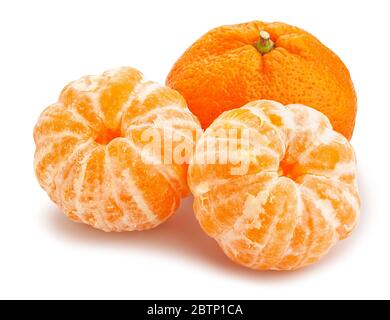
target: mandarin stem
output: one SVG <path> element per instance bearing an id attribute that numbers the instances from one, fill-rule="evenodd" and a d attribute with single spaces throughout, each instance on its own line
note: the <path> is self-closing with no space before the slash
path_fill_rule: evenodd
<path id="1" fill-rule="evenodd" d="M 266 54 L 270 52 L 274 49 L 275 45 L 273 41 L 272 41 L 269 33 L 265 31 L 261 31 L 260 34 L 260 39 L 255 44 L 256 49 L 262 54 Z"/>

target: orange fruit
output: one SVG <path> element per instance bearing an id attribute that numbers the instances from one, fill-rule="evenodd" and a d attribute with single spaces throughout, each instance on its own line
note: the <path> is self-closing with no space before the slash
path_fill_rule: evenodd
<path id="1" fill-rule="evenodd" d="M 356 165 L 354 152 L 348 140 L 342 135 L 333 130 L 328 118 L 314 109 L 301 105 L 290 105 L 286 107 L 276 102 L 266 100 L 253 102 L 241 108 L 225 112 L 213 122 L 198 142 L 194 156 L 189 168 L 189 184 L 195 198 L 194 208 L 196 216 L 205 232 L 216 240 L 228 257 L 237 263 L 250 268 L 262 270 L 294 270 L 314 263 L 326 254 L 337 242 L 349 236 L 357 223 L 360 204 L 357 188 Z"/>
<path id="2" fill-rule="evenodd" d="M 42 188 L 47 191 L 51 198 L 64 212 L 72 220 L 85 223 L 105 231 L 126 231 L 150 229 L 160 224 L 172 215 L 178 207 L 181 199 L 189 193 L 186 180 L 189 156 L 181 163 L 163 161 L 162 154 L 166 145 L 171 145 L 172 150 L 182 143 L 192 148 L 194 141 L 193 132 L 199 130 L 200 126 L 196 118 L 190 113 L 182 96 L 174 90 L 146 80 L 140 72 L 131 68 L 124 67 L 106 72 L 99 76 L 87 76 L 71 83 L 64 88 L 58 101 L 46 109 L 41 115 L 34 129 L 34 139 L 36 144 L 35 163 L 36 175 Z M 141 136 L 153 132 L 162 136 L 161 150 L 151 148 L 147 149 L 150 143 L 150 136 Z M 165 131 L 173 133 L 163 135 Z"/>
<path id="3" fill-rule="evenodd" d="M 180 92 L 185 98 L 191 111 L 199 118 L 203 128 L 207 128 L 222 112 L 242 106 L 251 101 L 262 99 L 274 100 L 286 105 L 296 103 L 309 105 L 323 113 L 329 118 L 335 130 L 343 134 L 349 140 L 353 133 L 357 108 L 357 100 L 353 84 L 348 70 L 339 57 L 310 34 L 298 28 L 281 23 L 265 23 L 256 21 L 248 23 L 220 27 L 212 30 L 203 36 L 190 47 L 175 64 L 167 78 L 167 85 Z"/>

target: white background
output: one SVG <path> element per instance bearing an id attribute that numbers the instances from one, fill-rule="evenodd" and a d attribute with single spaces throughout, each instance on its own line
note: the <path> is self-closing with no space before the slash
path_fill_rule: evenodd
<path id="1" fill-rule="evenodd" d="M 204 299 L 343 298 L 390 298 L 390 176 L 389 172 L 390 104 L 390 53 L 388 1 L 278 1 L 274 0 L 172 1 L 0 1 L 0 137 L 0 298 L 116 298 L 143 299 L 200 298 Z M 150 78 L 163 83 L 172 65 L 186 47 L 211 28 L 221 25 L 255 20 L 280 21 L 299 26 L 314 34 L 341 57 L 350 69 L 359 96 L 359 110 L 355 134 L 352 141 L 357 153 L 363 204 L 360 225 L 351 238 L 339 244 L 323 261 L 312 267 L 291 273 L 255 272 L 234 265 L 224 256 L 215 243 L 202 232 L 193 215 L 191 198 L 186 200 L 176 216 L 155 230 L 141 233 L 107 234 L 70 222 L 50 201 L 36 181 L 33 171 L 34 144 L 32 137 L 33 126 L 43 108 L 56 100 L 60 91 L 66 83 L 85 74 L 96 74 L 113 67 L 128 65 L 138 68 Z"/>

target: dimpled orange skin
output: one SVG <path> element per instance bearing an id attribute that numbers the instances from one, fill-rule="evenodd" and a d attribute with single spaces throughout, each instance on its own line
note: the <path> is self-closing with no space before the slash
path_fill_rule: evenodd
<path id="1" fill-rule="evenodd" d="M 141 138 L 145 129 L 151 129 L 161 133 L 167 128 L 183 138 L 185 144 L 194 145 L 192 132 L 201 129 L 198 120 L 190 113 L 182 96 L 174 90 L 146 80 L 140 72 L 132 68 L 125 67 L 108 71 L 99 76 L 87 76 L 71 83 L 64 88 L 57 103 L 50 106 L 42 113 L 34 129 L 34 139 L 36 144 L 35 163 L 36 175 L 41 186 L 70 219 L 88 224 L 98 229 L 117 232 L 149 229 L 158 226 L 173 214 L 179 206 L 180 199 L 188 194 L 187 177 L 188 162 L 183 164 L 167 164 L 163 162 L 145 163 L 140 151 L 148 141 L 143 142 Z M 157 160 L 160 155 L 158 150 L 149 152 L 147 156 Z M 172 147 L 184 142 L 178 140 L 172 141 Z M 163 138 L 163 144 L 172 137 L 168 135 Z"/>
<path id="2" fill-rule="evenodd" d="M 360 205 L 360 201 L 357 188 L 356 165 L 354 151 L 346 138 L 332 129 L 330 122 L 324 115 L 313 109 L 302 105 L 291 105 L 286 107 L 278 103 L 270 101 L 255 101 L 241 108 L 225 112 L 209 127 L 197 145 L 194 159 L 189 168 L 189 186 L 195 197 L 194 208 L 197 218 L 205 232 L 216 240 L 229 258 L 238 264 L 257 270 L 295 270 L 314 263 L 324 256 L 338 241 L 346 238 L 350 235 L 357 223 Z M 232 160 L 225 163 L 204 161 L 203 155 L 216 154 L 216 160 L 221 153 L 219 147 L 227 141 L 217 132 L 233 130 L 240 133 L 247 129 L 251 133 L 248 146 L 238 140 L 241 135 L 229 137 L 229 143 L 239 146 L 230 156 Z M 250 164 L 246 172 L 234 172 L 239 166 L 234 160 L 240 159 Z"/>
<path id="3" fill-rule="evenodd" d="M 176 63 L 167 78 L 167 85 L 180 92 L 185 98 L 191 111 L 199 118 L 203 128 L 207 128 L 217 116 L 224 111 L 242 106 L 251 101 L 262 99 L 274 100 L 286 104 L 300 103 L 311 106 L 325 114 L 330 120 L 334 128 L 350 140 L 353 133 L 357 108 L 357 99 L 348 69 L 339 58 L 312 35 L 298 28 L 281 23 L 265 23 L 256 21 L 248 23 L 221 27 L 211 30 L 192 45 Z M 253 46 L 259 39 L 260 30 L 268 32 L 276 47 L 269 53 L 263 55 Z"/>

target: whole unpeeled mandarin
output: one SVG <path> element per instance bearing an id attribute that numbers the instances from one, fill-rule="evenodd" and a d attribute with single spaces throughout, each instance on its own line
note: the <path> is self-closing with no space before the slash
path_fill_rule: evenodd
<path id="1" fill-rule="evenodd" d="M 180 92 L 185 98 L 191 111 L 199 118 L 203 128 L 207 128 L 222 112 L 242 106 L 251 101 L 262 99 L 274 100 L 286 105 L 296 103 L 308 105 L 325 114 L 330 120 L 335 130 L 341 133 L 348 139 L 352 137 L 357 109 L 357 99 L 349 71 L 339 57 L 312 35 L 302 29 L 281 23 L 267 23 L 256 21 L 230 26 L 223 26 L 212 30 L 195 42 L 178 60 L 167 77 L 167 85 Z"/>

